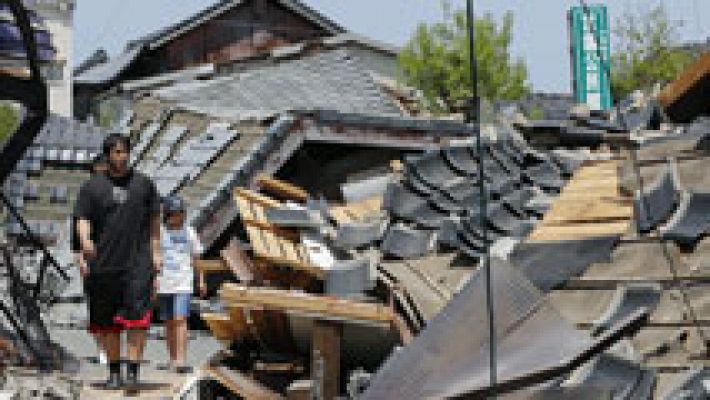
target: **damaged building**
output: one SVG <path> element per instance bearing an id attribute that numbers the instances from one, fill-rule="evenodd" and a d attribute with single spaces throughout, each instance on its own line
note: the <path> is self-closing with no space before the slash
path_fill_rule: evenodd
<path id="1" fill-rule="evenodd" d="M 188 203 L 189 219 L 207 249 L 196 267 L 208 274 L 209 298 L 192 300 L 188 362 L 196 366 L 194 375 L 175 377 L 157 365 L 166 358 L 161 324 L 151 327 L 143 370 L 148 382 L 137 396 L 148 398 L 438 398 L 687 399 L 707 398 L 707 287 L 710 275 L 706 253 L 710 181 L 705 178 L 710 121 L 695 111 L 672 120 L 688 96 L 699 96 L 703 79 L 668 86 L 674 95 L 623 107 L 615 117 L 566 108 L 567 98 L 527 99 L 535 108 L 553 102 L 544 119 L 534 121 L 500 112 L 494 122 L 478 125 L 420 115 L 417 91 L 397 83 L 396 48 L 354 34 L 297 1 L 222 1 L 186 20 L 130 43 L 122 55 L 84 65 L 75 80 L 76 110 L 82 118 L 99 110 L 99 104 L 118 104 L 115 124 L 108 128 L 51 115 L 4 183 L 4 194 L 12 205 L 4 211 L 4 260 L 11 284 L 41 282 L 27 304 L 9 298 L 12 314 L 29 328 L 21 329 L 4 322 L 1 343 L 18 354 L 2 389 L 24 394 L 28 390 L 18 377 L 37 383 L 35 391 L 54 390 L 61 397 L 111 397 L 97 386 L 106 368 L 90 361 L 96 350 L 86 330 L 87 316 L 81 280 L 68 246 L 71 208 L 91 162 L 108 132 L 121 132 L 132 137 L 130 163 L 153 179 L 161 195 L 178 194 Z M 498 384 L 490 386 L 485 270 L 481 267 L 490 253 Z M 57 374 L 30 373 L 45 358 Z M 297 23 L 299 35 L 278 28 Z M 194 46 L 202 38 L 220 37 Z"/>

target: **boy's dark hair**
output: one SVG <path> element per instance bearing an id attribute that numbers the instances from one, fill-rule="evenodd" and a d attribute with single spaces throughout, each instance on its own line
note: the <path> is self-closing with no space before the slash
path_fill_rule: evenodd
<path id="1" fill-rule="evenodd" d="M 97 155 L 92 159 L 90 169 L 91 167 L 91 172 L 94 173 L 98 171 L 97 168 L 103 164 L 107 164 L 107 156 L 102 153 Z"/>
<path id="2" fill-rule="evenodd" d="M 99 154 L 98 154 L 93 158 L 91 162 L 91 166 L 93 167 L 97 165 L 102 164 L 107 162 L 107 158 L 105 154 L 101 153 Z"/>
<path id="3" fill-rule="evenodd" d="M 107 157 L 111 150 L 120 143 L 124 145 L 127 150 L 130 150 L 130 139 L 126 136 L 116 133 L 112 133 L 107 136 L 104 141 L 102 147 L 102 151 L 103 155 Z"/>

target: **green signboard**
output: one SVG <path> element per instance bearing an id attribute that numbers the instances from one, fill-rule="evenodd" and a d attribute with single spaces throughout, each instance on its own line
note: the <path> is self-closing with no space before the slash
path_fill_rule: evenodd
<path id="1" fill-rule="evenodd" d="M 610 82 L 610 32 L 609 21 L 606 6 L 597 4 L 584 7 L 580 6 L 572 7 L 569 12 L 568 16 L 571 51 L 573 89 L 576 102 L 587 104 L 593 110 L 609 110 L 612 106 Z"/>

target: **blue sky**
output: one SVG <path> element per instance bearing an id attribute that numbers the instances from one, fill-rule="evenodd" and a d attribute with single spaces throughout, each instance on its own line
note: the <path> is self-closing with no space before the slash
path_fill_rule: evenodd
<path id="1" fill-rule="evenodd" d="M 570 6 L 579 3 L 573 0 L 476 0 L 476 13 L 490 13 L 498 19 L 507 11 L 513 11 L 515 18 L 513 49 L 514 56 L 523 58 L 527 62 L 530 81 L 536 91 L 570 92 L 570 72 L 567 37 L 566 12 Z M 98 47 L 105 47 L 112 56 L 120 51 L 127 41 L 170 24 L 188 16 L 211 4 L 217 0 L 77 0 L 77 9 L 75 15 L 75 60 L 82 60 Z M 302 0 L 348 29 L 375 39 L 398 45 L 404 44 L 418 23 L 441 20 L 440 0 Z M 681 39 L 688 41 L 704 40 L 710 36 L 710 0 L 666 0 L 665 4 L 673 20 L 682 21 Z M 607 2 L 612 22 L 627 9 L 634 6 L 658 4 L 660 0 L 615 0 Z M 465 0 L 451 0 L 452 5 L 465 6 Z"/>

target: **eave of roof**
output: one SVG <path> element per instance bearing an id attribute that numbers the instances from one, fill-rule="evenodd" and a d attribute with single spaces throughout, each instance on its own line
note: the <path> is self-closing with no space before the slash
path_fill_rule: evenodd
<path id="1" fill-rule="evenodd" d="M 74 84 L 83 85 L 101 85 L 109 83 L 115 79 L 133 63 L 145 49 L 143 45 L 126 51 L 125 52 L 103 64 L 99 64 L 85 71 L 74 78 Z"/>
<path id="2" fill-rule="evenodd" d="M 151 50 L 160 47 L 183 34 L 198 27 L 204 23 L 244 3 L 244 0 L 222 0 L 190 17 L 173 25 L 148 35 L 129 44 L 129 48 L 139 43 L 146 43 Z M 344 33 L 345 29 L 333 21 L 297 0 L 276 0 L 282 5 L 314 23 L 332 34 L 337 34 Z"/>

